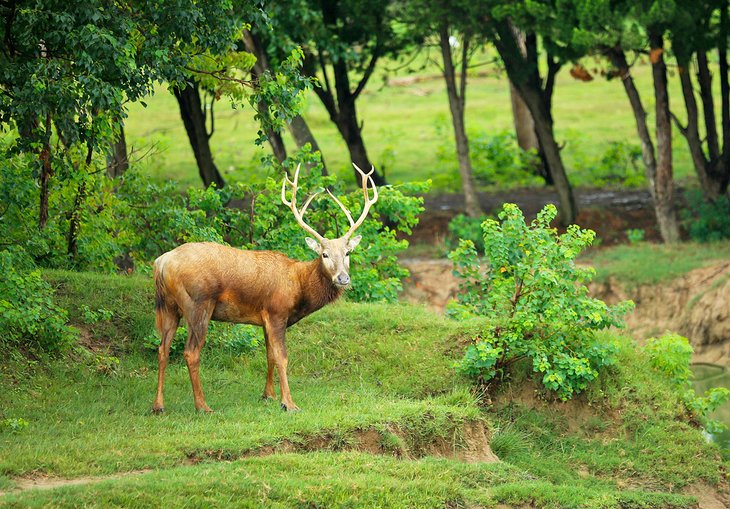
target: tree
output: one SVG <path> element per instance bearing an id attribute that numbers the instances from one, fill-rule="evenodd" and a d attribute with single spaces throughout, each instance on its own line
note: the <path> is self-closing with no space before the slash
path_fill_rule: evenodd
<path id="1" fill-rule="evenodd" d="M 412 0 L 399 5 L 401 9 L 400 17 L 407 24 L 410 36 L 418 47 L 433 45 L 438 47 L 441 58 L 440 62 L 436 62 L 440 67 L 444 77 L 454 133 L 455 145 L 466 215 L 470 217 L 479 218 L 482 214 L 475 186 L 469 145 L 465 122 L 467 79 L 468 66 L 475 49 L 481 46 L 481 42 L 478 38 L 478 23 L 480 4 L 461 1 L 447 3 L 442 0 Z"/>
<path id="2" fill-rule="evenodd" d="M 247 51 L 256 57 L 256 62 L 251 70 L 255 78 L 260 79 L 268 73 L 272 74 L 272 59 L 277 64 L 286 59 L 285 55 L 291 51 L 293 45 L 287 44 L 288 38 L 282 33 L 277 33 L 273 27 L 270 32 L 265 29 L 264 23 L 256 27 L 256 33 L 249 30 L 244 30 L 244 41 Z M 318 144 L 306 121 L 301 114 L 297 114 L 286 124 L 298 147 L 308 144 L 313 152 L 319 152 L 322 167 L 322 174 L 327 176 L 327 171 L 325 161 Z M 279 132 L 269 129 L 266 134 L 275 156 L 280 163 L 286 158 L 286 150 L 283 139 Z M 259 106 L 259 111 L 268 110 L 268 106 L 262 102 Z M 274 39 L 280 39 L 275 45 Z"/>
<path id="3" fill-rule="evenodd" d="M 499 53 L 510 81 L 528 108 L 535 123 L 535 129 L 545 160 L 559 197 L 560 205 L 560 222 L 565 225 L 574 222 L 577 212 L 575 198 L 562 161 L 560 150 L 554 134 L 551 107 L 555 78 L 563 62 L 578 57 L 572 47 L 553 44 L 557 34 L 561 34 L 563 40 L 569 40 L 564 35 L 570 23 L 556 2 L 548 1 L 543 2 L 525 1 L 506 4 L 499 2 L 490 2 L 491 12 L 484 20 L 483 29 Z M 537 34 L 541 34 L 542 42 L 547 58 L 547 74 L 542 78 L 538 61 L 538 45 Z M 520 31 L 525 33 L 526 53 L 521 50 Z"/>
<path id="4" fill-rule="evenodd" d="M 183 79 L 193 43 L 204 45 L 212 52 L 225 51 L 241 23 L 240 19 L 232 15 L 228 1 L 199 2 L 194 0 L 174 0 L 163 4 L 131 1 L 109 3 L 100 1 L 61 3 L 45 0 L 39 0 L 32 9 L 22 8 L 20 1 L 4 2 L 0 8 L 0 37 L 4 42 L 0 56 L 0 106 L 3 125 L 16 128 L 19 134 L 10 150 L 36 154 L 40 189 L 38 226 L 43 230 L 48 220 L 48 200 L 55 162 L 72 157 L 74 152 L 69 147 L 86 146 L 85 154 L 106 150 L 114 131 L 113 124 L 125 117 L 125 104 L 152 92 L 155 81 L 178 81 Z M 89 175 L 89 165 L 77 162 L 70 167 Z M 57 152 L 51 142 L 57 134 L 66 148 Z M 77 196 L 83 196 L 85 183 L 81 178 Z M 91 155 L 82 158 L 91 161 Z"/>
<path id="5" fill-rule="evenodd" d="M 362 135 L 363 124 L 358 117 L 356 102 L 367 85 L 380 58 L 397 53 L 404 45 L 404 40 L 395 30 L 395 11 L 390 0 L 378 0 L 374 2 L 361 2 L 354 0 L 325 0 L 321 2 L 306 0 L 290 0 L 272 5 L 272 15 L 294 42 L 300 45 L 305 52 L 304 71 L 308 76 L 319 79 L 319 84 L 314 90 L 347 145 L 351 161 L 362 169 L 372 167 Z M 386 184 L 385 176 L 376 171 L 373 176 L 376 185 Z M 359 173 L 354 172 L 356 179 L 360 179 Z"/>
<path id="6" fill-rule="evenodd" d="M 573 10 L 577 13 L 578 21 L 574 35 L 574 43 L 593 48 L 608 57 L 615 69 L 615 75 L 620 77 L 634 116 L 641 145 L 646 178 L 648 183 L 661 236 L 666 244 L 679 241 L 679 228 L 674 202 L 671 143 L 671 126 L 666 67 L 664 59 L 664 35 L 675 13 L 672 6 L 658 2 L 612 2 L 608 0 L 575 0 Z M 625 52 L 631 51 L 648 52 L 652 67 L 652 75 L 655 103 L 655 125 L 656 149 L 650 134 L 646 119 L 647 115 L 638 90 L 631 75 Z"/>
<path id="7" fill-rule="evenodd" d="M 727 42 L 730 35 L 728 23 L 728 0 L 694 1 L 678 2 L 670 30 L 671 45 L 675 54 L 687 117 L 686 125 L 682 125 L 677 116 L 673 117 L 679 130 L 686 140 L 703 193 L 708 200 L 714 200 L 728 193 L 728 184 L 730 180 L 730 89 L 728 74 Z M 716 107 L 712 91 L 712 74 L 708 60 L 708 53 L 716 49 L 719 64 L 721 128 L 718 135 Z M 700 134 L 699 111 L 692 74 L 692 68 L 696 69 L 696 78 L 699 89 L 699 97 L 702 108 L 704 139 Z"/>

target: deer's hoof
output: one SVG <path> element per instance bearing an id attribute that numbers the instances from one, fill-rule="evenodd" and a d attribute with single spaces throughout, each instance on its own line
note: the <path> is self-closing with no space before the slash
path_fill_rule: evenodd
<path id="1" fill-rule="evenodd" d="M 198 413 L 209 414 L 214 412 L 211 408 L 206 405 L 206 406 L 198 408 L 196 408 L 196 410 Z"/>
<path id="2" fill-rule="evenodd" d="M 269 403 L 275 400 L 276 399 L 272 396 L 264 394 L 263 396 L 262 394 L 262 399 L 264 402 Z"/>
<path id="3" fill-rule="evenodd" d="M 151 413 L 154 415 L 159 415 L 164 413 L 165 412 L 165 408 L 163 407 L 154 407 L 151 409 Z"/>
<path id="4" fill-rule="evenodd" d="M 300 408 L 295 405 L 288 406 L 284 403 L 282 403 L 281 406 L 282 410 L 286 411 L 287 412 L 299 412 L 300 410 Z"/>

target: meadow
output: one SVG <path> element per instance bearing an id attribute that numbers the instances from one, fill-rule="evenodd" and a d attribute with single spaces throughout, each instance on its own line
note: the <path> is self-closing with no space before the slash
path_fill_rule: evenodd
<path id="1" fill-rule="evenodd" d="M 359 115 L 364 126 L 363 135 L 371 160 L 394 183 L 432 179 L 434 192 L 458 192 L 459 184 L 452 129 L 444 83 L 437 67 L 420 56 L 413 75 L 395 62 L 383 61 L 358 102 Z M 570 179 L 575 186 L 599 186 L 594 171 L 613 144 L 623 144 L 638 147 L 635 124 L 621 83 L 615 79 L 609 81 L 597 73 L 593 82 L 578 81 L 564 68 L 558 75 L 553 102 L 556 136 L 564 148 L 562 152 Z M 200 184 L 194 158 L 173 96 L 165 88 L 158 88 L 155 94 L 141 103 L 131 104 L 125 126 L 128 144 L 137 148 L 137 157 L 151 149 L 154 155 L 146 158 L 148 172 L 157 180 L 178 180 L 182 187 Z M 253 143 L 259 130 L 250 107 L 234 108 L 223 98 L 215 103 L 215 132 L 211 139 L 211 146 L 217 166 L 227 180 L 247 182 L 265 177 L 260 162 L 261 157 L 270 154 L 269 146 L 258 147 Z M 475 68 L 468 80 L 466 107 L 466 123 L 472 146 L 478 139 L 487 144 L 492 137 L 514 131 L 507 78 L 491 64 Z M 304 99 L 302 111 L 320 145 L 329 170 L 347 181 L 353 180 L 347 148 L 314 92 L 309 92 Z M 673 128 L 674 175 L 682 183 L 694 182 L 694 173 L 686 143 L 679 132 Z M 651 70 L 648 64 L 640 62 L 634 67 L 633 74 L 641 94 L 651 128 L 654 107 Z M 672 111 L 681 119 L 686 116 L 676 73 L 670 68 L 670 96 Z M 497 183 L 500 189 L 526 184 L 511 180 L 508 174 Z M 633 170 L 638 174 L 640 185 L 643 168 L 639 157 Z M 295 146 L 288 133 L 284 133 L 286 145 L 291 152 Z M 423 80 L 408 83 L 414 75 Z M 539 186 L 539 179 L 527 182 Z"/>

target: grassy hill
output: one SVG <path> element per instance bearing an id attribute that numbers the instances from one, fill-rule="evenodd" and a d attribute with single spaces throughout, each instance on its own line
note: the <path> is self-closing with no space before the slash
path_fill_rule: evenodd
<path id="1" fill-rule="evenodd" d="M 140 276 L 111 276 L 53 271 L 44 273 L 82 331 L 79 347 L 62 359 L 33 359 L 17 354 L 0 366 L 0 419 L 22 418 L 29 424 L 15 432 L 6 427 L 0 434 L 0 505 L 11 507 L 149 507 L 153 506 L 330 507 L 696 507 L 696 499 L 686 493 L 725 489 L 719 452 L 690 422 L 667 382 L 651 370 L 641 350 L 628 340 L 622 340 L 621 360 L 587 393 L 568 404 L 549 402 L 520 371 L 498 390 L 473 392 L 471 383 L 454 372 L 451 365 L 480 326 L 480 322 L 453 322 L 414 306 L 341 303 L 327 307 L 289 330 L 290 385 L 301 412 L 290 415 L 261 400 L 266 364 L 263 348 L 239 355 L 210 343 L 203 352 L 202 379 L 213 415 L 195 414 L 186 368 L 179 354 L 167 369 L 166 415 L 152 416 L 149 411 L 156 384 L 156 353 L 144 345 L 153 325 L 151 281 Z M 73 478 L 85 484 L 59 485 L 47 490 L 17 490 L 28 483 Z M 113 310 L 112 319 L 91 324 L 84 306 Z M 489 447 L 502 461 L 463 461 L 489 459 Z"/>

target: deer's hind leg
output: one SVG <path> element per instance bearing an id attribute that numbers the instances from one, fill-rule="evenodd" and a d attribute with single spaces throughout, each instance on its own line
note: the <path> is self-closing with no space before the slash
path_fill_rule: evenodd
<path id="1" fill-rule="evenodd" d="M 175 336 L 179 323 L 180 316 L 179 311 L 176 305 L 169 306 L 163 306 L 158 308 L 156 314 L 156 324 L 161 340 L 158 350 L 158 386 L 155 400 L 152 407 L 152 413 L 164 413 L 163 391 L 165 371 L 168 363 L 171 343 Z"/>
<path id="2" fill-rule="evenodd" d="M 184 356 L 187 364 L 191 381 L 195 406 L 197 410 L 208 413 L 213 411 L 205 402 L 200 379 L 200 353 L 204 345 L 210 320 L 215 307 L 215 301 L 196 304 L 190 312 L 186 313 L 186 317 L 188 325 L 188 338 L 184 352 Z"/>

